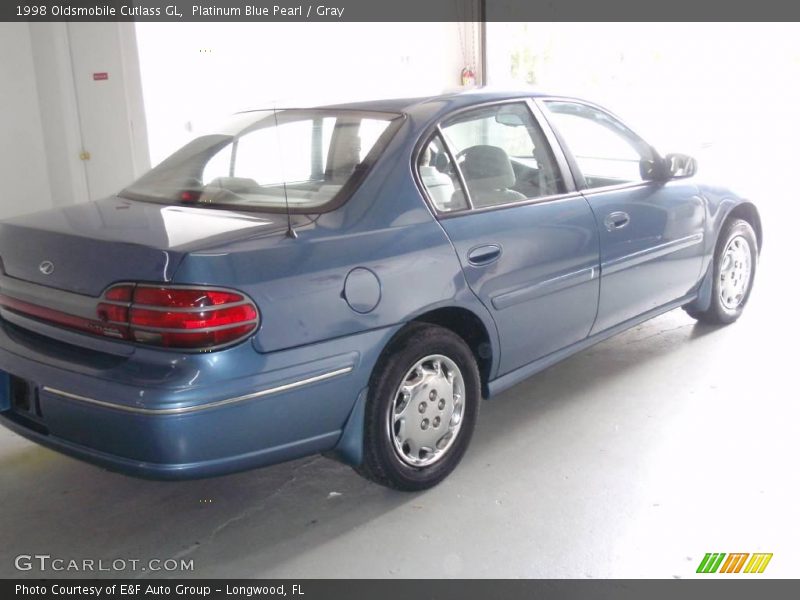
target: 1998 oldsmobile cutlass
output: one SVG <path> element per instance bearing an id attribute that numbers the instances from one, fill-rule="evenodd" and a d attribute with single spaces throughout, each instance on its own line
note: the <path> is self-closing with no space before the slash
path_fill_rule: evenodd
<path id="1" fill-rule="evenodd" d="M 400 489 L 420 490 L 438 483 L 456 467 L 471 440 L 481 402 L 567 356 L 663 312 L 680 307 L 701 321 L 725 325 L 737 319 L 749 299 L 763 237 L 757 207 L 725 188 L 700 183 L 693 158 L 678 154 L 662 155 L 608 111 L 582 100 L 538 94 L 478 91 L 423 99 L 375 101 L 317 108 L 238 113 L 227 128 L 192 141 L 114 197 L 11 219 L 0 224 L 0 422 L 23 436 L 66 454 L 130 474 L 161 478 L 206 477 L 324 452 L 343 460 L 374 481 Z"/>

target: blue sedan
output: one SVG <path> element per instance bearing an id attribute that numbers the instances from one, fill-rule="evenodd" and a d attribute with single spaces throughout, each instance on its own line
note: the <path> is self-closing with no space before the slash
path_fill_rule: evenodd
<path id="1" fill-rule="evenodd" d="M 594 343 L 679 306 L 699 320 L 722 325 L 735 321 L 748 303 L 763 235 L 755 204 L 722 187 L 700 183 L 692 157 L 660 153 L 612 114 L 589 101 L 527 92 L 501 93 L 480 90 L 430 98 L 376 101 L 306 109 L 281 109 L 239 113 L 223 128 L 192 141 L 114 197 L 11 219 L 0 224 L 0 422 L 29 439 L 66 454 L 133 475 L 169 479 L 212 476 L 321 453 L 338 458 L 378 483 L 404 490 L 426 489 L 446 478 L 464 455 L 476 424 L 480 402 Z"/>

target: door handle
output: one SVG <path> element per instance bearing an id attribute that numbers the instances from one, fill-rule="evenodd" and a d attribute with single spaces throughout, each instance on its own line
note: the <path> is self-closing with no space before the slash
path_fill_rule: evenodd
<path id="1" fill-rule="evenodd" d="M 488 244 L 475 247 L 468 251 L 467 256 L 469 263 L 475 266 L 485 266 L 499 259 L 502 253 L 502 249 L 500 245 L 494 244 Z"/>
<path id="2" fill-rule="evenodd" d="M 621 211 L 616 211 L 607 215 L 604 220 L 604 224 L 608 231 L 611 231 L 623 228 L 630 223 L 630 217 L 628 213 Z"/>

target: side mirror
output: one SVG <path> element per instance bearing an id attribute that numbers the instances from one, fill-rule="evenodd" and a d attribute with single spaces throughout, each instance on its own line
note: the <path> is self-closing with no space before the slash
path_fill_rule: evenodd
<path id="1" fill-rule="evenodd" d="M 694 158 L 684 154 L 674 153 L 666 155 L 664 159 L 668 178 L 672 179 L 693 177 L 697 170 L 697 163 Z"/>

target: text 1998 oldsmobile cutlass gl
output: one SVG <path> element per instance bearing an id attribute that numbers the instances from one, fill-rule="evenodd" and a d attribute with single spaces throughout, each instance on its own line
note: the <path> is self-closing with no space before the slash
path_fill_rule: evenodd
<path id="1" fill-rule="evenodd" d="M 762 239 L 760 217 L 753 203 L 726 189 L 698 182 L 694 160 L 684 155 L 660 155 L 617 118 L 594 104 L 568 97 L 480 91 L 424 99 L 377 101 L 309 109 L 257 111 L 238 114 L 226 129 L 194 140 L 114 197 L 12 219 L 0 224 L 0 422 L 24 436 L 66 454 L 134 475 L 167 478 L 207 477 L 323 452 L 342 459 L 376 482 L 410 491 L 435 485 L 454 469 L 470 443 L 481 398 L 487 398 L 575 352 L 663 312 L 680 307 L 699 320 L 721 324 L 737 320 L 749 298 Z"/>

